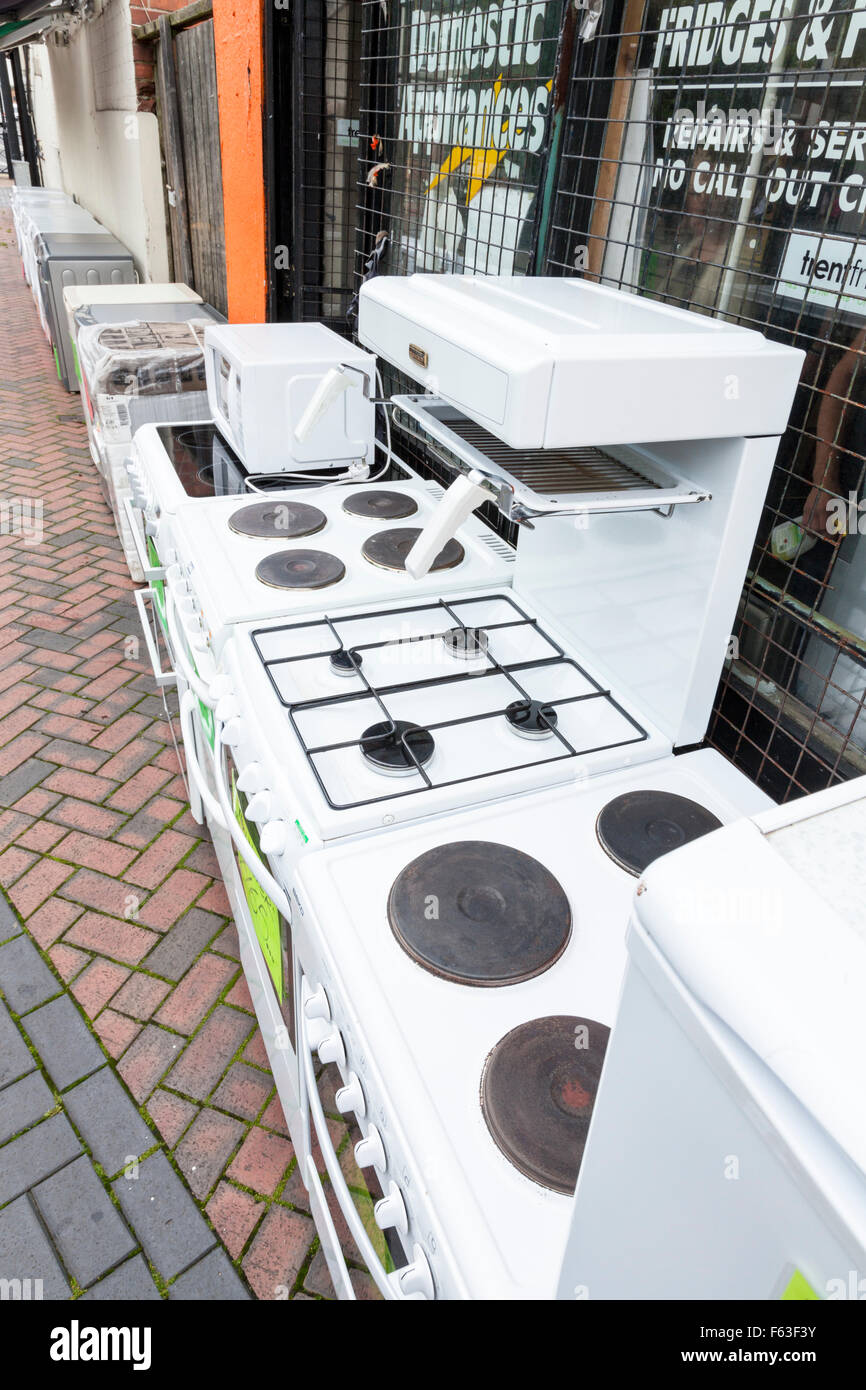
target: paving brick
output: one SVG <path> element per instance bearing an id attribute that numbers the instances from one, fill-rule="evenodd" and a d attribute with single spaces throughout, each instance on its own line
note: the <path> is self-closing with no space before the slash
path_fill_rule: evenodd
<path id="1" fill-rule="evenodd" d="M 69 828 L 80 830 L 90 835 L 106 837 L 115 835 L 124 822 L 124 817 L 121 813 L 72 797 L 66 797 L 56 802 L 47 813 L 49 819 Z M 33 814 L 46 814 L 41 811 L 34 811 Z"/>
<path id="2" fill-rule="evenodd" d="M 169 1148 L 173 1148 L 177 1143 L 199 1109 L 196 1105 L 173 1093 L 160 1088 L 154 1091 L 147 1103 L 147 1111 Z"/>
<path id="3" fill-rule="evenodd" d="M 89 962 L 93 958 L 88 954 L 67 945 L 60 943 L 49 947 L 47 952 L 56 970 L 63 980 L 68 983 L 76 977 Z"/>
<path id="4" fill-rule="evenodd" d="M 199 899 L 199 906 L 206 910 L 225 916 L 231 916 L 231 909 L 223 882 L 214 882 Z"/>
<path id="5" fill-rule="evenodd" d="M 74 871 L 71 867 L 49 859 L 42 859 L 9 890 L 10 899 L 20 915 L 26 919 L 41 906 Z"/>
<path id="6" fill-rule="evenodd" d="M 272 1206 L 265 1217 L 242 1264 L 243 1272 L 260 1301 L 285 1298 L 284 1290 L 293 1288 L 300 1270 L 306 1260 L 315 1232 L 314 1224 L 310 1218 L 278 1206 Z"/>
<path id="7" fill-rule="evenodd" d="M 206 946 L 220 930 L 221 919 L 194 907 L 188 912 L 167 932 L 147 958 L 145 967 L 153 973 L 174 981 L 179 981 Z"/>
<path id="8" fill-rule="evenodd" d="M 134 852 L 127 847 L 78 831 L 72 831 L 54 848 L 54 857 L 71 862 L 85 868 L 97 870 L 101 873 L 120 877 L 134 856 Z"/>
<path id="9" fill-rule="evenodd" d="M 5 1089 L 0 1096 L 0 1144 L 4 1143 L 14 1135 L 32 1125 L 49 1113 L 55 1106 L 54 1097 L 41 1074 L 34 1071 Z"/>
<path id="10" fill-rule="evenodd" d="M 15 845 L 8 848 L 0 855 L 0 885 L 5 888 L 9 888 L 13 884 L 37 861 L 37 854 L 29 852 L 19 846 Z"/>
<path id="11" fill-rule="evenodd" d="M 198 959 L 167 999 L 156 1016 L 156 1021 L 177 1031 L 188 1035 L 192 1033 L 216 1001 L 235 973 L 237 967 L 219 956 L 205 955 Z"/>
<path id="12" fill-rule="evenodd" d="M 137 812 L 170 778 L 169 773 L 153 765 L 149 765 L 137 772 L 120 787 L 110 799 L 109 806 L 117 811 Z"/>
<path id="13" fill-rule="evenodd" d="M 294 1151 L 290 1141 L 254 1125 L 227 1171 L 227 1176 L 263 1195 L 273 1196 L 294 1156 Z"/>
<path id="14" fill-rule="evenodd" d="M 244 1060 L 269 1072 L 269 1063 L 265 1046 L 260 1030 L 258 1028 L 244 1050 Z"/>
<path id="15" fill-rule="evenodd" d="M 27 929 L 42 949 L 48 949 L 63 933 L 81 914 L 82 908 L 78 905 L 52 896 L 28 920 Z"/>
<path id="16" fill-rule="evenodd" d="M 108 728 L 102 731 L 94 741 L 97 748 L 114 753 L 121 749 L 134 738 L 138 738 L 150 724 L 150 720 L 135 713 L 130 713 L 117 720 Z"/>
<path id="17" fill-rule="evenodd" d="M 232 1258 L 237 1259 L 248 1240 L 258 1220 L 266 1209 L 264 1203 L 226 1181 L 221 1181 L 207 1205 L 207 1214 Z"/>
<path id="18" fill-rule="evenodd" d="M 151 1018 L 153 1014 L 170 990 L 170 985 L 164 981 L 136 971 L 118 993 L 113 1002 L 114 1008 L 137 1019 L 145 1021 Z"/>
<path id="19" fill-rule="evenodd" d="M 34 1200 L 66 1267 L 81 1286 L 87 1286 L 135 1249 L 137 1242 L 116 1209 L 87 1157 L 81 1157 L 32 1189 Z"/>
<path id="20" fill-rule="evenodd" d="M 145 1027 L 129 1048 L 118 1064 L 118 1071 L 139 1105 L 150 1095 L 157 1083 L 176 1059 L 183 1045 L 181 1038 L 151 1024 Z"/>
<path id="21" fill-rule="evenodd" d="M 226 996 L 226 1003 L 254 1014 L 254 1007 L 247 982 L 245 977 L 241 975 Z"/>
<path id="22" fill-rule="evenodd" d="M 71 991 L 87 1015 L 92 1018 L 97 1014 L 119 989 L 129 975 L 128 969 L 109 960 L 95 959 L 76 981 Z"/>
<path id="23" fill-rule="evenodd" d="M 25 1285 L 30 1297 L 57 1300 L 71 1297 L 71 1289 L 61 1265 L 44 1232 L 32 1203 L 25 1194 L 0 1211 L 0 1279 L 13 1279 L 30 1280 L 29 1288 Z"/>
<path id="24" fill-rule="evenodd" d="M 86 1079 L 65 1094 L 63 1103 L 73 1123 L 85 1141 L 94 1157 L 108 1175 L 117 1174 L 132 1157 L 139 1157 L 156 1145 L 156 1138 L 111 1070 L 106 1067 Z"/>
<path id="25" fill-rule="evenodd" d="M 18 934 L 22 931 L 20 920 L 4 896 L 0 892 L 0 941 L 6 941 L 14 935 Z"/>
<path id="26" fill-rule="evenodd" d="M 180 868 L 172 874 L 153 895 L 141 909 L 140 916 L 143 922 L 161 931 L 166 930 L 186 912 L 209 882 L 206 877 Z"/>
<path id="27" fill-rule="evenodd" d="M 336 1299 L 335 1290 L 327 1267 L 327 1263 L 321 1247 L 316 1253 L 304 1277 L 303 1283 L 304 1289 L 327 1299 Z"/>
<path id="28" fill-rule="evenodd" d="M 265 1127 L 276 1131 L 288 1138 L 288 1129 L 279 1096 L 275 1095 L 264 1112 L 259 1123 Z"/>
<path id="29" fill-rule="evenodd" d="M 82 1153 L 78 1139 L 65 1116 L 59 1113 L 49 1117 L 0 1149 L 0 1207 L 21 1193 L 49 1176 Z"/>
<path id="30" fill-rule="evenodd" d="M 92 912 L 87 912 L 77 920 L 64 939 L 71 944 L 106 955 L 130 965 L 138 964 L 158 938 L 156 933 L 143 929 L 130 922 L 125 922 Z"/>
<path id="31" fill-rule="evenodd" d="M 54 739 L 40 748 L 40 757 L 46 760 L 78 772 L 97 773 L 108 760 L 108 754 L 101 750 L 82 743 L 75 742 L 65 739 Z"/>
<path id="32" fill-rule="evenodd" d="M 107 915 L 137 921 L 140 904 L 141 892 L 115 878 L 107 876 L 90 869 L 81 869 L 63 884 L 60 892 L 62 896 Z"/>
<path id="33" fill-rule="evenodd" d="M 46 788 L 72 798 L 99 803 L 105 800 L 115 789 L 115 783 L 101 776 L 68 768 L 52 771 L 52 776 L 45 779 Z"/>
<path id="34" fill-rule="evenodd" d="M 187 837 L 168 829 L 139 857 L 129 870 L 127 876 L 129 881 L 146 888 L 155 889 L 176 866 L 192 847 Z"/>
<path id="35" fill-rule="evenodd" d="M 214 1245 L 214 1237 L 179 1178 L 173 1171 L 164 1154 L 159 1152 L 146 1159 L 139 1167 L 137 1179 L 120 1178 L 112 1185 L 128 1221 L 135 1231 L 149 1260 L 167 1281 L 192 1265 Z"/>
<path id="36" fill-rule="evenodd" d="M 175 1158 L 194 1195 L 202 1202 L 214 1186 L 245 1133 L 244 1125 L 237 1120 L 213 1110 L 205 1109 L 200 1112 L 175 1149 Z"/>
<path id="37" fill-rule="evenodd" d="M 30 758 L 10 773 L 0 778 L 0 806 L 12 806 L 44 780 L 53 770 L 53 765 L 36 758 Z"/>
<path id="38" fill-rule="evenodd" d="M 206 1256 L 169 1287 L 169 1300 L 201 1301 L 205 1300 L 238 1301 L 248 1300 L 250 1295 L 223 1250 L 216 1249 Z"/>
<path id="39" fill-rule="evenodd" d="M 40 956 L 36 948 L 27 936 L 21 935 L 0 947 L 0 987 L 10 1007 L 20 1016 L 59 993 L 62 987 Z"/>
<path id="40" fill-rule="evenodd" d="M 93 1027 L 108 1054 L 115 1060 L 121 1056 L 141 1030 L 141 1025 L 125 1015 L 116 1012 L 110 1008 L 106 1008 L 94 1019 Z"/>
<path id="41" fill-rule="evenodd" d="M 24 1026 L 48 1073 L 58 1090 L 62 1090 L 104 1064 L 105 1059 L 101 1050 L 69 997 L 63 995 L 29 1014 L 24 1021 Z"/>
<path id="42" fill-rule="evenodd" d="M 4 1003 L 0 999 L 0 1087 L 5 1086 L 10 1082 L 36 1069 L 36 1063 Z"/>
<path id="43" fill-rule="evenodd" d="M 253 1121 L 262 1109 L 273 1088 L 271 1078 L 260 1071 L 242 1062 L 238 1062 L 233 1064 L 223 1080 L 211 1098 L 211 1103 L 247 1121 Z"/>
<path id="44" fill-rule="evenodd" d="M 47 742 L 44 737 L 32 732 L 27 732 L 16 737 L 0 751 L 0 777 L 6 776 L 43 749 Z"/>
<path id="45" fill-rule="evenodd" d="M 64 834 L 62 827 L 57 826 L 48 821 L 43 820 L 35 823 L 19 837 L 18 844 L 25 848 L 42 854 L 50 852 Z"/>
<path id="46" fill-rule="evenodd" d="M 144 1258 L 140 1255 L 136 1255 L 90 1288 L 82 1297 L 80 1301 L 115 1301 L 128 1303 L 132 1302 L 161 1300 L 161 1296 L 153 1281 Z"/>
<path id="47" fill-rule="evenodd" d="M 219 1005 L 188 1045 L 169 1075 L 168 1084 L 173 1088 L 197 1100 L 203 1100 L 215 1087 L 251 1028 L 253 1022 L 244 1015 Z"/>

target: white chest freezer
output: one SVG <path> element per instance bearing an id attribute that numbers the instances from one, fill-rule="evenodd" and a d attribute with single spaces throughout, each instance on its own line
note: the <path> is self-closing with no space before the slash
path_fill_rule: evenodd
<path id="1" fill-rule="evenodd" d="M 653 1298 L 692 1299 L 859 1298 L 866 1296 L 866 1062 L 863 1043 L 863 1002 L 866 997 L 866 778 L 859 779 L 726 827 L 653 863 L 638 887 L 629 939 L 629 966 L 605 1064 L 578 1183 L 560 1286 L 561 1297 Z"/>

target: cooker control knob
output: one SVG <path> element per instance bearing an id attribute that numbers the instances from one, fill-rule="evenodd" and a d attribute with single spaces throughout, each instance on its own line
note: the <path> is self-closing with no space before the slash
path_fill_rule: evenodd
<path id="1" fill-rule="evenodd" d="M 335 1028 L 321 1042 L 318 1047 L 318 1055 L 321 1062 L 326 1063 L 335 1063 L 339 1066 L 345 1065 L 346 1057 L 344 1044 L 339 1030 Z"/>
<path id="2" fill-rule="evenodd" d="M 356 1162 L 359 1168 L 373 1166 L 383 1172 L 387 1169 L 387 1159 L 385 1149 L 379 1132 L 374 1125 L 370 1125 L 365 1137 L 355 1145 L 354 1153 Z"/>
<path id="3" fill-rule="evenodd" d="M 389 1186 L 388 1194 L 374 1205 L 374 1216 L 378 1225 L 383 1231 L 392 1228 L 396 1229 L 400 1234 L 405 1235 L 408 1230 L 408 1217 L 403 1199 L 399 1189 L 395 1183 L 391 1182 Z"/>
<path id="4" fill-rule="evenodd" d="M 252 795 L 262 788 L 264 780 L 264 773 L 261 765 L 257 762 L 250 762 L 240 773 L 237 780 L 237 789 L 247 795 Z M 216 680 L 211 686 L 211 695 L 215 694 Z"/>
<path id="5" fill-rule="evenodd" d="M 173 547 L 168 547 L 165 552 L 164 562 L 166 567 L 175 565 L 178 559 L 177 552 Z"/>
<path id="6" fill-rule="evenodd" d="M 260 844 L 263 854 L 277 856 L 283 853 L 286 845 L 287 837 L 287 827 L 285 822 L 281 820 L 272 820 L 266 823 L 260 833 Z"/>
<path id="7" fill-rule="evenodd" d="M 396 1277 L 400 1291 L 406 1297 L 413 1297 L 417 1299 L 433 1300 L 435 1296 L 435 1287 L 429 1264 L 421 1245 L 415 1244 L 413 1252 L 413 1261 L 403 1269 L 396 1271 Z"/>
<path id="8" fill-rule="evenodd" d="M 211 695 L 215 700 L 219 700 L 232 693 L 233 689 L 231 677 L 224 672 L 214 677 L 210 687 L 210 691 Z M 241 790 L 248 791 L 255 790 L 255 788 L 241 787 Z M 238 784 L 240 788 L 240 780 Z"/>
<path id="9" fill-rule="evenodd" d="M 240 718 L 234 718 L 222 729 L 220 737 L 222 743 L 230 747 L 236 746 L 244 736 L 245 732 L 245 728 L 243 722 Z"/>
<path id="10" fill-rule="evenodd" d="M 250 800 L 246 810 L 246 818 L 256 823 L 266 822 L 271 814 L 272 797 L 270 792 L 266 789 L 261 789 Z"/>
<path id="11" fill-rule="evenodd" d="M 337 1108 L 341 1114 L 353 1113 L 362 1118 L 366 1112 L 366 1101 L 360 1080 L 355 1072 L 351 1070 L 346 1085 L 336 1091 L 335 1100 Z"/>
<path id="12" fill-rule="evenodd" d="M 145 523 L 145 532 L 147 536 L 152 538 L 156 536 L 159 528 L 156 519 L 147 519 Z"/>
<path id="13" fill-rule="evenodd" d="M 236 696 L 232 694 L 228 694 L 218 701 L 215 708 L 215 713 L 217 718 L 221 723 L 226 724 L 237 717 L 240 713 L 240 703 Z"/>
<path id="14" fill-rule="evenodd" d="M 303 1005 L 305 1017 L 309 1020 L 322 1020 L 331 1021 L 331 1011 L 327 995 L 323 986 L 319 985 L 315 990 L 308 995 Z"/>

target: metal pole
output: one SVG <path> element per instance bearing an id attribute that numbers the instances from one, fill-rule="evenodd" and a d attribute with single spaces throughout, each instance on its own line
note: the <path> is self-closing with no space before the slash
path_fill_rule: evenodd
<path id="1" fill-rule="evenodd" d="M 11 49 L 11 59 L 13 76 L 24 157 L 29 165 L 32 185 L 39 186 L 41 181 L 37 154 L 22 67 L 19 47 Z"/>
<path id="2" fill-rule="evenodd" d="M 0 100 L 2 104 L 6 139 L 11 160 L 20 161 L 21 153 L 15 114 L 10 87 L 6 53 L 1 53 L 0 58 Z M 11 177 L 13 171 L 10 162 L 9 173 Z"/>

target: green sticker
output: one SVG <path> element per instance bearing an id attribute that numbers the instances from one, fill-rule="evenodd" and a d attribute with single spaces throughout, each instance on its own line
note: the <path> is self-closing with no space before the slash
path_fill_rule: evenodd
<path id="1" fill-rule="evenodd" d="M 167 621 L 165 611 L 165 604 L 164 583 L 160 580 L 155 580 L 152 585 L 158 614 L 163 629 L 167 632 Z M 150 563 L 153 568 L 160 568 L 162 564 L 152 537 L 147 537 L 147 552 Z"/>
<path id="2" fill-rule="evenodd" d="M 280 916 L 277 908 L 264 891 L 242 858 L 238 855 L 238 866 L 253 925 L 279 999 L 282 1004 L 284 995 L 281 944 Z M 236 819 L 256 858 L 261 859 L 257 845 L 245 818 L 233 775 L 232 778 L 232 803 Z"/>
<path id="3" fill-rule="evenodd" d="M 71 338 L 71 342 L 76 378 L 79 382 L 82 380 L 80 365 L 77 352 L 77 347 L 74 338 Z"/>
<path id="4" fill-rule="evenodd" d="M 800 1271 L 795 1268 L 781 1296 L 781 1301 L 795 1301 L 818 1300 L 819 1296 Z"/>
<path id="5" fill-rule="evenodd" d="M 56 372 L 59 380 L 62 380 L 58 351 L 55 345 L 53 348 L 53 353 L 55 362 Z"/>

